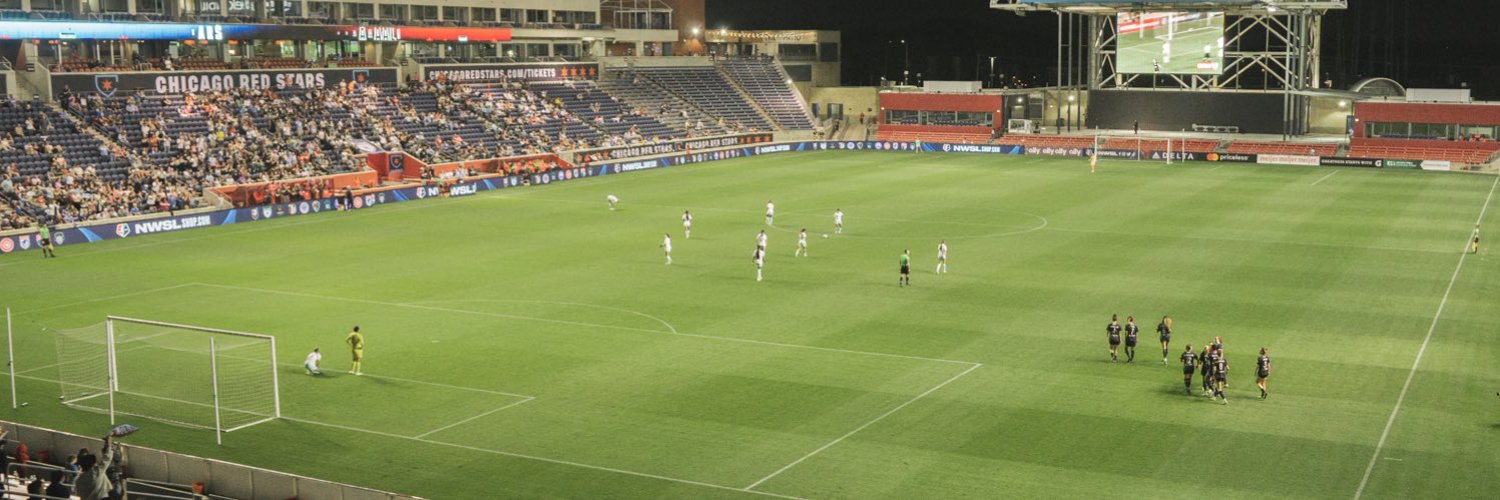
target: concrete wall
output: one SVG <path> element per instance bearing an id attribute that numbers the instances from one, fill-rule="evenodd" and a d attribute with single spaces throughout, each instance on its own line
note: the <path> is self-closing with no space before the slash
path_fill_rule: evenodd
<path id="1" fill-rule="evenodd" d="M 809 105 L 818 104 L 820 115 L 826 115 L 827 105 L 831 103 L 844 105 L 844 113 L 846 117 L 856 121 L 861 112 L 865 112 L 868 117 L 874 117 L 878 112 L 878 93 L 876 87 L 814 87 L 799 82 L 798 87 Z"/>

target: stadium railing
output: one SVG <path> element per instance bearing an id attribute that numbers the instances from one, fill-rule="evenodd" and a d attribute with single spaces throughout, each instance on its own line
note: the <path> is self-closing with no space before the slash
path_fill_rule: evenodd
<path id="1" fill-rule="evenodd" d="M 130 477 L 165 483 L 185 484 L 204 483 L 213 495 L 231 498 L 334 498 L 348 500 L 420 500 L 420 497 L 382 491 L 239 464 L 122 443 L 124 466 Z M 99 439 L 18 423 L 0 422 L 11 431 L 7 439 L 25 443 L 38 454 L 42 451 L 50 451 L 52 456 L 64 456 L 78 449 L 97 449 L 101 444 Z"/>

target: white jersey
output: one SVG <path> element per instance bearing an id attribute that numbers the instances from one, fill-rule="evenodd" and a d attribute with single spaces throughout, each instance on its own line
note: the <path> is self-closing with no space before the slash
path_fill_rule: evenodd
<path id="1" fill-rule="evenodd" d="M 941 259 L 946 260 L 948 253 L 948 246 L 944 243 L 939 245 L 938 250 L 938 258 Z"/>
<path id="2" fill-rule="evenodd" d="M 662 246 L 664 248 L 665 252 L 670 253 L 672 250 L 672 243 L 670 237 L 666 237 L 663 241 Z"/>
<path id="3" fill-rule="evenodd" d="M 305 360 L 305 366 L 317 366 L 321 359 L 321 353 L 316 351 L 315 351 L 308 354 Z"/>
<path id="4" fill-rule="evenodd" d="M 834 214 L 834 221 L 836 225 L 842 225 L 843 221 L 844 213 L 841 211 L 836 211 Z"/>
<path id="5" fill-rule="evenodd" d="M 683 226 L 686 227 L 691 227 L 692 223 L 692 216 L 688 214 L 684 214 L 682 218 Z"/>
<path id="6" fill-rule="evenodd" d="M 619 200 L 616 196 L 612 195 L 608 195 L 606 199 L 609 203 L 614 204 L 619 202 Z"/>
<path id="7" fill-rule="evenodd" d="M 808 237 L 806 232 L 799 233 L 799 238 L 798 243 L 799 247 L 807 247 L 807 237 Z"/>
<path id="8" fill-rule="evenodd" d="M 775 212 L 775 207 L 774 203 L 768 202 L 766 206 L 766 214 L 769 218 L 769 216 L 774 216 Z"/>
<path id="9" fill-rule="evenodd" d="M 757 243 L 760 248 L 764 248 L 767 246 L 768 236 L 764 233 L 760 233 L 757 237 Z"/>

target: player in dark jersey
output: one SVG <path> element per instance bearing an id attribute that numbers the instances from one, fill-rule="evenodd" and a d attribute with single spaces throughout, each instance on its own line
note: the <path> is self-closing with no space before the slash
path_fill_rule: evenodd
<path id="1" fill-rule="evenodd" d="M 1204 396 L 1210 396 L 1210 370 L 1212 366 L 1211 357 L 1211 351 L 1209 345 L 1205 344 L 1198 354 L 1198 364 L 1200 372 L 1200 384 L 1203 390 Z"/>
<path id="2" fill-rule="evenodd" d="M 1185 390 L 1186 394 L 1192 396 L 1191 384 L 1192 378 L 1196 367 L 1197 357 L 1193 351 L 1190 343 L 1182 354 L 1181 359 L 1183 367 L 1183 371 Z"/>
<path id="3" fill-rule="evenodd" d="M 1226 357 L 1221 355 L 1216 357 L 1215 364 L 1213 371 L 1214 379 L 1214 397 L 1220 399 L 1222 404 L 1228 405 L 1227 396 L 1224 391 L 1227 384 L 1227 376 L 1229 369 L 1229 364 Z"/>
<path id="4" fill-rule="evenodd" d="M 1128 316 L 1127 323 L 1125 326 L 1126 337 L 1125 338 L 1127 358 L 1127 362 L 1133 363 L 1140 329 L 1138 325 L 1135 324 L 1133 316 Z"/>
<path id="5" fill-rule="evenodd" d="M 1108 340 L 1109 344 L 1109 352 L 1113 363 L 1118 361 L 1118 348 L 1121 342 L 1121 334 L 1122 328 L 1118 321 L 1117 314 L 1113 315 L 1110 323 L 1107 327 Z"/>
<path id="6" fill-rule="evenodd" d="M 1271 367 L 1271 361 L 1267 353 L 1267 349 L 1263 346 L 1260 350 L 1260 355 L 1257 360 L 1257 385 L 1261 392 L 1261 400 L 1268 398 L 1267 383 L 1267 379 L 1270 373 Z"/>
<path id="7" fill-rule="evenodd" d="M 1164 316 L 1159 324 L 1157 328 L 1161 345 L 1164 365 L 1168 364 L 1169 346 L 1171 341 L 1172 327 L 1172 319 L 1168 316 Z"/>

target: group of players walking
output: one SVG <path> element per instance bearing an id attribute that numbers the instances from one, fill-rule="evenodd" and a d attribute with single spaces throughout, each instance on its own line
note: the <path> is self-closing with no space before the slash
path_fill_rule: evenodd
<path id="1" fill-rule="evenodd" d="M 752 260 L 756 269 L 756 281 L 763 281 L 763 272 L 767 249 L 768 236 L 765 230 L 761 230 L 756 237 L 756 248 L 752 254 Z M 900 271 L 898 283 L 902 286 L 910 286 L 910 250 L 905 250 L 900 256 Z M 936 273 L 943 274 L 948 273 L 948 246 L 945 240 L 939 243 Z M 808 257 L 808 230 L 804 228 L 798 232 L 797 248 L 794 252 L 794 257 Z M 672 264 L 672 239 L 669 233 L 665 235 L 660 246 L 663 250 L 667 266 Z M 691 239 L 693 216 L 690 211 L 684 211 L 681 217 L 685 239 Z M 833 212 L 834 234 L 842 234 L 845 214 L 840 208 Z M 767 226 L 774 226 L 775 206 L 773 201 L 767 200 L 765 219 Z M 620 200 L 615 195 L 607 195 L 606 200 L 611 211 L 616 210 Z M 824 234 L 823 238 L 828 238 L 829 234 Z"/>
<path id="2" fill-rule="evenodd" d="M 1193 395 L 1192 380 L 1195 372 L 1199 373 L 1203 395 L 1228 404 L 1226 391 L 1230 363 L 1224 352 L 1223 338 L 1217 336 L 1196 354 L 1189 343 L 1180 357 L 1182 366 L 1185 391 L 1188 395 Z M 1117 314 L 1112 317 L 1107 329 L 1111 362 L 1119 362 L 1119 346 L 1124 343 L 1128 363 L 1133 362 L 1140 329 L 1133 316 L 1128 316 L 1125 324 L 1121 326 Z M 1268 398 L 1267 382 L 1272 364 L 1266 348 L 1261 347 L 1256 363 L 1256 384 L 1260 391 L 1260 400 Z M 1165 315 L 1157 327 L 1163 355 L 1162 363 L 1167 365 L 1172 333 L 1172 318 Z"/>

